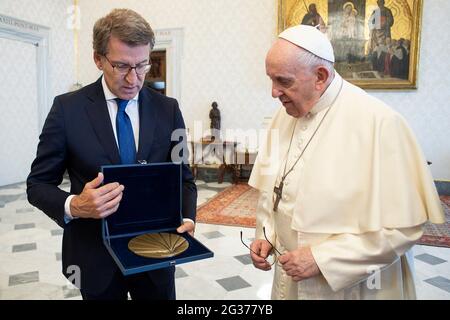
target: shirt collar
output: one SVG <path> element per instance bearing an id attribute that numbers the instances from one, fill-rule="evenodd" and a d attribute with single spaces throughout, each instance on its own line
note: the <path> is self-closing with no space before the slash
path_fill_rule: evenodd
<path id="1" fill-rule="evenodd" d="M 312 114 L 316 114 L 325 109 L 328 107 L 330 107 L 333 102 L 338 94 L 339 94 L 341 86 L 343 80 L 341 76 L 335 71 L 334 75 L 335 74 L 334 78 L 328 87 L 315 105 L 311 110 L 310 113 Z"/>
<path id="2" fill-rule="evenodd" d="M 117 98 L 119 98 L 111 92 L 108 87 L 105 80 L 104 76 L 102 76 L 102 82 L 101 80 L 103 90 L 105 97 L 106 101 L 113 100 Z M 139 92 L 138 92 L 135 97 L 131 99 L 136 101 L 138 100 Z"/>

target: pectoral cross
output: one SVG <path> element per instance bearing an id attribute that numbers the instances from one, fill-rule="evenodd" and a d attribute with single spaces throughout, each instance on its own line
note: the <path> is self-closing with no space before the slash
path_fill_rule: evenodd
<path id="1" fill-rule="evenodd" d="M 274 187 L 274 192 L 276 196 L 275 203 L 274 201 L 273 211 L 276 212 L 277 212 L 279 203 L 282 197 L 283 188 L 284 184 L 283 180 L 282 180 L 277 188 L 277 186 Z"/>

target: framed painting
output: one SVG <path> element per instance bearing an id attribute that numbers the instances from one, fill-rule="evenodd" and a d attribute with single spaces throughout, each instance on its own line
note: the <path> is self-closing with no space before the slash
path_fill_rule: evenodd
<path id="1" fill-rule="evenodd" d="M 314 26 L 327 35 L 333 46 L 335 54 L 335 69 L 346 80 L 365 89 L 399 90 L 408 89 L 417 89 L 417 84 L 422 8 L 423 4 L 422 0 L 278 0 L 278 32 L 295 25 L 302 24 Z"/>

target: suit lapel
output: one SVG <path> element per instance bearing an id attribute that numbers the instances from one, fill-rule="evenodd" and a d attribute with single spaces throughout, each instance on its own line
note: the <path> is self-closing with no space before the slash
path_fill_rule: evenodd
<path id="1" fill-rule="evenodd" d="M 153 141 L 154 133 L 157 121 L 157 117 L 156 108 L 151 104 L 155 101 L 148 89 L 142 89 L 139 95 L 139 117 L 140 121 L 139 132 L 139 143 L 137 155 L 137 160 L 147 160 Z"/>
<path id="2" fill-rule="evenodd" d="M 100 142 L 110 159 L 112 164 L 120 164 L 121 161 L 110 118 L 100 78 L 94 85 L 88 95 L 88 97 L 91 103 L 85 106 L 86 111 L 89 117 L 92 126 Z"/>

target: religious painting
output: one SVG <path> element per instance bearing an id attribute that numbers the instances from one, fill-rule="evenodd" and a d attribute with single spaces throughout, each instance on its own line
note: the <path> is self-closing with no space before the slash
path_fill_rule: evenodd
<path id="1" fill-rule="evenodd" d="M 327 35 L 333 46 L 335 54 L 335 69 L 346 80 L 365 89 L 416 89 L 422 8 L 422 0 L 279 0 L 279 8 L 278 33 L 282 32 L 286 28 L 301 24 L 314 26 Z"/>

